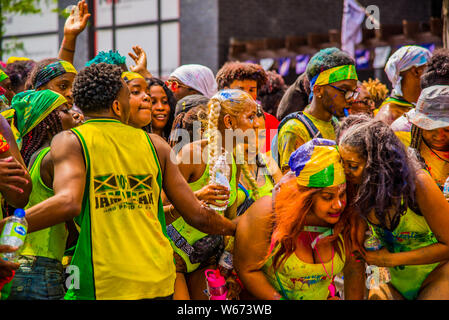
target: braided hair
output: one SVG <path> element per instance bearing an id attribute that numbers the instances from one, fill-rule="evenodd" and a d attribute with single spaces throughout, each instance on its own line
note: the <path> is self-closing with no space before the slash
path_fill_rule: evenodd
<path id="1" fill-rule="evenodd" d="M 24 161 L 25 165 L 28 167 L 31 158 L 35 152 L 42 148 L 45 142 L 46 142 L 52 137 L 63 130 L 62 126 L 62 122 L 58 110 L 54 110 L 28 133 L 23 137 L 22 147 L 20 151 Z"/>
<path id="2" fill-rule="evenodd" d="M 401 217 L 409 207 L 415 207 L 415 179 L 418 166 L 414 159 L 408 155 L 401 142 L 394 133 L 389 126 L 380 121 L 373 120 L 356 124 L 348 128 L 338 139 L 339 145 L 345 145 L 353 148 L 360 156 L 366 160 L 366 164 L 362 174 L 362 182 L 353 195 L 352 205 L 366 218 L 368 214 L 374 210 L 375 215 L 384 229 L 393 230 L 398 226 Z M 393 209 L 392 217 L 387 213 Z"/>

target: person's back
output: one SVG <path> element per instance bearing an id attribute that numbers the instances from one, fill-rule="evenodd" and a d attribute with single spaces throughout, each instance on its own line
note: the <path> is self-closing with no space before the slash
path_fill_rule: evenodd
<path id="1" fill-rule="evenodd" d="M 160 201 L 161 185 L 161 176 L 158 159 L 153 145 L 148 135 L 143 131 L 124 124 L 117 120 L 107 119 L 93 119 L 87 121 L 81 126 L 72 130 L 82 143 L 87 169 L 86 189 L 84 197 L 83 210 L 76 220 L 81 228 L 77 249 L 72 260 L 72 265 L 78 265 L 82 276 L 79 289 L 70 289 L 65 298 L 84 299 L 144 299 L 171 295 L 175 268 L 171 246 L 165 235 L 165 219 Z"/>

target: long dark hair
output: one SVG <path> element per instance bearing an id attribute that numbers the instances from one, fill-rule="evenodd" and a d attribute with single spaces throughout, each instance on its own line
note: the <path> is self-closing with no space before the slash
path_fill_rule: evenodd
<path id="1" fill-rule="evenodd" d="M 170 111 L 168 121 L 163 130 L 163 134 L 164 134 L 163 138 L 168 141 L 172 127 L 172 126 L 174 119 L 174 115 L 176 107 L 176 100 L 173 94 L 173 93 L 166 85 L 162 80 L 152 77 L 154 78 L 147 78 L 146 80 L 148 87 L 148 92 L 152 86 L 158 86 L 162 87 L 167 97 L 167 100 L 170 107 Z"/>
<path id="2" fill-rule="evenodd" d="M 20 152 L 23 158 L 24 162 L 27 167 L 29 166 L 30 160 L 34 153 L 40 149 L 49 138 L 49 134 L 53 136 L 62 131 L 62 123 L 59 114 L 57 110 L 53 110 L 46 118 L 42 120 L 39 124 L 23 137 L 22 147 Z"/>
<path id="3" fill-rule="evenodd" d="M 362 174 L 362 184 L 357 188 L 347 188 L 354 191 L 349 200 L 362 217 L 366 218 L 369 213 L 374 210 L 375 215 L 383 229 L 393 230 L 396 228 L 402 215 L 406 213 L 407 207 L 415 207 L 415 179 L 418 166 L 416 160 L 408 155 L 404 146 L 394 133 L 389 126 L 380 121 L 373 120 L 355 124 L 348 128 L 337 140 L 339 145 L 345 145 L 353 148 L 360 156 L 366 160 L 366 165 Z M 387 214 L 393 209 L 393 215 Z"/>

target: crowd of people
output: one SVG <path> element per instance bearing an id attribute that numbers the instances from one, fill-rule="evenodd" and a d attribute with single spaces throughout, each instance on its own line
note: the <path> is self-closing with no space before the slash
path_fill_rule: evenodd
<path id="1" fill-rule="evenodd" d="M 210 300 L 205 270 L 214 269 L 225 279 L 228 300 L 344 300 L 449 299 L 449 49 L 437 49 L 432 53 L 423 47 L 411 45 L 400 47 L 390 57 L 385 68 L 392 90 L 378 80 L 359 81 L 354 58 L 336 47 L 322 49 L 311 58 L 304 73 L 289 87 L 280 75 L 252 62 L 226 62 L 215 75 L 209 67 L 194 63 L 177 67 L 164 82 L 148 72 L 146 51 L 136 45 L 129 54 L 135 65 L 126 66 L 126 57 L 115 51 L 101 52 L 77 71 L 73 64 L 77 36 L 85 29 L 90 17 L 85 0 L 80 1 L 67 19 L 59 56 L 37 61 L 22 57 L 9 57 L 0 70 L 0 191 L 2 201 L 0 231 L 18 208 L 25 208 L 28 231 L 22 248 L 0 245 L 0 253 L 17 252 L 17 262 L 0 258 L 1 299 L 61 300 L 140 299 Z M 367 288 L 367 266 L 386 267 L 392 279 Z M 383 248 L 369 251 L 364 244 L 368 236 L 378 238 Z M 221 264 L 226 257 L 226 271 Z"/>

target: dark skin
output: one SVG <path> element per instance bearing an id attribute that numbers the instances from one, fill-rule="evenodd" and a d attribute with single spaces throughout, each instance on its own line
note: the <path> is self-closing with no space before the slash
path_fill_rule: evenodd
<path id="1" fill-rule="evenodd" d="M 400 74 L 402 78 L 401 85 L 401 89 L 403 93 L 403 98 L 407 101 L 411 103 L 416 103 L 418 99 L 421 92 L 420 82 L 420 78 L 424 71 L 426 66 L 422 66 L 418 67 L 415 66 L 408 70 L 403 72 Z M 386 103 L 378 112 L 375 117 L 376 120 L 380 120 L 389 125 L 390 125 L 398 118 L 410 110 L 410 108 L 403 106 L 398 105 L 394 103 Z"/>
<path id="2" fill-rule="evenodd" d="M 310 105 L 305 108 L 304 111 L 316 118 L 325 121 L 330 122 L 333 115 L 339 118 L 344 116 L 344 110 L 353 100 L 352 98 L 348 100 L 345 97 L 344 93 L 328 85 L 315 85 L 313 91 L 313 97 Z M 357 80 L 342 80 L 344 81 L 333 82 L 331 85 L 347 91 L 355 91 L 357 88 Z M 294 136 L 296 149 L 305 143 L 300 137 Z M 281 169 L 283 174 L 289 171 L 289 167 L 284 165 Z"/>
<path id="3" fill-rule="evenodd" d="M 55 195 L 27 210 L 28 232 L 33 232 L 70 220 L 79 215 L 82 208 L 82 203 L 86 181 L 86 171 L 82 148 L 76 136 L 70 131 L 63 131 L 55 136 L 51 143 L 51 156 L 53 160 L 54 168 L 53 188 Z M 163 182 L 163 190 L 170 200 L 188 223 L 202 231 L 212 234 L 234 235 L 235 230 L 235 224 L 211 210 L 203 208 L 180 173 L 176 164 L 170 158 L 171 147 L 162 139 L 155 135 L 149 135 L 156 149 L 161 167 Z M 130 95 L 129 90 L 125 82 L 121 79 L 122 87 L 117 97 L 110 108 L 100 112 L 91 113 L 85 112 L 86 119 L 101 118 L 112 118 L 127 124 L 129 117 L 129 101 Z M 5 218 L 0 224 L 2 227 L 5 222 Z"/>
<path id="4" fill-rule="evenodd" d="M 70 109 L 73 105 L 72 86 L 75 77 L 75 73 L 65 73 L 51 80 L 44 85 L 38 88 L 37 90 L 42 90 L 49 89 L 63 95 L 70 107 Z"/>
<path id="5" fill-rule="evenodd" d="M 417 249 L 405 252 L 390 253 L 386 248 L 376 251 L 365 251 L 358 254 L 368 263 L 382 267 L 393 267 L 403 265 L 415 265 L 430 264 L 440 262 L 439 266 L 431 272 L 423 283 L 417 299 L 449 299 L 449 292 L 447 282 L 447 275 L 449 271 L 449 234 L 447 231 L 449 227 L 449 205 L 435 182 L 430 175 L 423 171 L 418 171 L 416 178 L 416 190 L 415 195 L 418 206 L 426 221 L 439 243 L 437 243 Z M 354 148 L 343 144 L 339 146 L 340 153 L 345 167 L 345 171 L 348 182 L 356 186 L 360 185 L 366 160 L 361 157 Z M 368 220 L 374 224 L 379 224 L 374 212 L 368 213 Z M 361 219 L 361 225 L 365 230 L 368 226 Z M 394 213 L 390 212 L 388 214 L 392 215 Z M 353 173 L 348 174 L 349 170 Z"/>
<path id="6" fill-rule="evenodd" d="M 256 201 L 241 218 L 236 231 L 234 253 L 234 266 L 245 287 L 256 299 L 269 300 L 278 300 L 282 297 L 269 282 L 261 269 L 269 251 L 273 227 L 274 215 L 271 197 L 264 196 Z M 358 261 L 352 256 L 348 256 L 344 269 L 345 299 L 350 300 L 358 300 L 363 299 L 364 289 L 364 265 Z M 322 212 L 318 215 L 318 211 L 326 210 L 337 211 L 342 210 L 342 194 L 334 187 L 315 197 L 322 197 L 321 202 L 315 209 L 317 213 L 306 216 L 305 225 L 318 225 L 327 226 L 333 222 Z M 307 263 L 319 263 L 319 259 L 309 245 L 298 241 L 297 248 L 295 252 L 299 259 Z M 324 262 L 330 261 L 332 257 L 331 243 L 324 243 L 316 245 Z"/>

